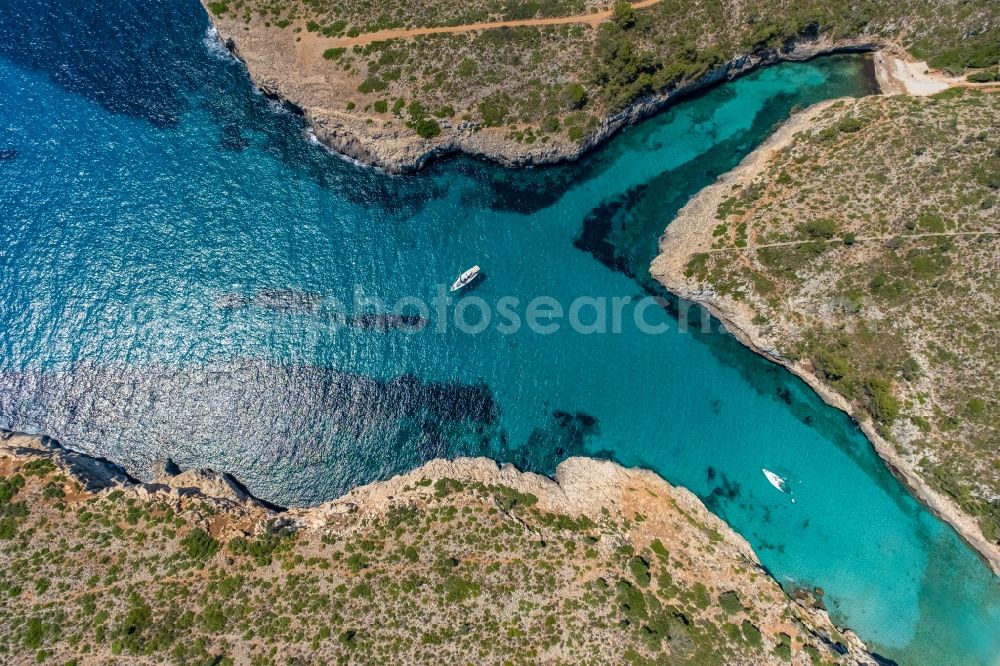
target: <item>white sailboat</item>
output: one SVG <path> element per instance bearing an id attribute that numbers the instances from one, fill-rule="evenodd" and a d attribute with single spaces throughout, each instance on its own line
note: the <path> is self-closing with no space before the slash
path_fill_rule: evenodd
<path id="1" fill-rule="evenodd" d="M 454 292 L 459 290 L 471 283 L 479 274 L 481 270 L 479 266 L 477 265 L 463 272 L 450 287 L 450 291 Z"/>
<path id="2" fill-rule="evenodd" d="M 788 493 L 786 480 L 772 471 L 762 468 L 762 471 L 764 475 L 771 484 L 773 486 L 780 491 Z"/>

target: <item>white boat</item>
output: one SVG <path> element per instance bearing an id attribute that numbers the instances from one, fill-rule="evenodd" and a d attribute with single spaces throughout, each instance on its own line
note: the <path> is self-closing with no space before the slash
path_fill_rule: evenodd
<path id="1" fill-rule="evenodd" d="M 762 472 L 769 482 L 777 489 L 782 492 L 788 492 L 786 487 L 787 483 L 785 479 L 769 470 L 762 468 Z"/>
<path id="2" fill-rule="evenodd" d="M 481 270 L 479 266 L 475 265 L 461 274 L 455 282 L 450 286 L 450 291 L 454 292 L 459 290 L 471 283 L 479 274 Z"/>

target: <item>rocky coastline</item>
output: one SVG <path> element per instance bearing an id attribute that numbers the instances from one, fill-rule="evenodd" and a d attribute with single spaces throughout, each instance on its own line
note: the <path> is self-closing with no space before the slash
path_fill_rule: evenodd
<path id="1" fill-rule="evenodd" d="M 660 240 L 660 252 L 650 267 L 652 276 L 669 291 L 682 299 L 699 305 L 709 311 L 741 343 L 758 354 L 782 366 L 805 382 L 829 405 L 847 413 L 863 432 L 877 453 L 897 479 L 938 517 L 952 526 L 963 540 L 1000 576 L 1000 547 L 986 538 L 976 520 L 961 509 L 954 500 L 932 488 L 877 430 L 873 423 L 844 397 L 820 379 L 810 365 L 784 357 L 779 350 L 778 341 L 770 338 L 755 321 L 756 313 L 746 304 L 702 288 L 684 273 L 691 255 L 712 247 L 712 233 L 718 222 L 715 215 L 720 204 L 732 193 L 734 186 L 749 182 L 762 171 L 771 156 L 789 144 L 797 133 L 809 128 L 822 113 L 838 101 L 830 100 L 815 105 L 795 115 L 733 170 L 725 174 L 690 200 L 666 229 Z M 892 63 L 891 59 L 877 59 L 880 81 L 885 81 Z"/>
<path id="2" fill-rule="evenodd" d="M 278 48 L 265 38 L 235 29 L 242 25 L 221 20 L 209 12 L 216 34 L 233 56 L 243 63 L 254 86 L 267 96 L 285 104 L 305 118 L 318 142 L 341 156 L 392 174 L 412 173 L 420 170 L 436 159 L 458 154 L 463 154 L 488 160 L 506 167 L 542 166 L 577 160 L 603 144 L 620 131 L 660 112 L 677 101 L 708 88 L 782 62 L 800 62 L 827 55 L 846 53 L 899 52 L 898 46 L 870 37 L 834 40 L 822 35 L 819 39 L 798 39 L 783 48 L 740 54 L 696 79 L 665 91 L 636 100 L 625 108 L 605 118 L 578 142 L 563 139 L 547 144 L 526 144 L 510 138 L 508 129 L 503 127 L 481 127 L 468 123 L 441 122 L 441 135 L 425 140 L 408 129 L 377 127 L 370 124 L 370 118 L 337 112 L 328 107 L 310 103 L 304 99 L 310 96 L 307 87 L 289 79 L 287 70 L 293 65 L 281 61 Z"/>
<path id="3" fill-rule="evenodd" d="M 721 617 L 743 624 L 757 663 L 806 663 L 822 655 L 824 663 L 879 664 L 857 635 L 832 623 L 817 592 L 802 590 L 789 597 L 761 565 L 750 545 L 685 489 L 672 486 L 652 472 L 586 458 L 571 458 L 560 464 L 553 479 L 481 458 L 438 459 L 390 480 L 368 484 L 317 507 L 284 509 L 268 506 L 248 495 L 234 478 L 209 470 L 178 470 L 166 462 L 148 484 L 128 478 L 113 464 L 80 456 L 45 438 L 4 432 L 0 438 L 0 483 L 27 507 L 13 536 L 29 549 L 61 539 L 68 553 L 88 552 L 95 546 L 73 546 L 76 539 L 97 533 L 74 527 L 75 522 L 102 511 L 117 537 L 103 536 L 104 561 L 130 561 L 169 564 L 168 586 L 181 577 L 200 589 L 204 577 L 183 574 L 209 566 L 212 581 L 202 594 L 215 594 L 220 583 L 268 590 L 285 578 L 310 581 L 333 596 L 353 581 L 373 581 L 370 567 L 395 601 L 398 589 L 437 545 L 454 554 L 443 571 L 438 563 L 422 575 L 444 575 L 467 559 L 499 558 L 494 568 L 519 557 L 492 541 L 506 534 L 526 534 L 504 548 L 556 547 L 568 537 L 586 546 L 586 553 L 572 547 L 542 568 L 563 567 L 571 574 L 545 597 L 574 599 L 581 579 L 595 577 L 601 590 L 619 574 L 603 568 L 626 553 L 639 587 L 673 595 L 691 585 L 702 600 L 685 611 L 685 624 L 693 620 L 692 633 L 676 624 L 663 644 L 669 652 L 710 649 L 715 640 L 739 663 L 746 663 L 747 643 L 717 628 L 711 600 L 718 594 L 726 610 Z M 326 663 L 346 647 L 357 655 L 367 630 L 350 629 L 339 636 L 321 633 L 311 644 L 281 643 L 282 653 L 305 663 Z M 530 581 L 514 584 L 506 575 L 500 578 L 506 599 L 493 599 L 489 567 L 464 573 L 483 580 L 466 583 L 494 614 L 513 598 L 544 593 Z M 223 649 L 228 663 L 249 663 L 262 646 L 250 634 L 231 634 L 217 645 L 211 633 L 199 638 L 199 651 Z M 138 624 L 129 638 L 84 647 L 89 658 L 100 659 L 126 651 L 156 649 Z M 606 644 L 590 657 L 603 662 L 629 645 L 632 620 L 593 628 L 625 643 Z M 446 530 L 417 551 L 403 549 L 412 536 L 405 526 L 421 515 Z M 407 661 L 423 663 L 444 656 L 456 643 L 425 642 L 422 647 L 400 647 Z M 158 612 L 134 596 L 120 611 L 126 623 L 134 621 L 138 607 L 159 637 Z M 37 645 L 46 645 L 44 657 L 74 657 L 80 644 L 45 638 L 44 627 Z M 499 527 L 479 533 L 462 523 L 448 528 L 455 513 L 499 520 Z M 133 564 L 132 574 L 117 573 L 117 585 L 158 586 Z M 422 625 L 400 624 L 403 632 L 430 630 L 443 611 L 432 603 Z M 222 619 L 233 610 L 205 612 L 205 625 L 216 633 L 235 621 Z M 573 653 L 567 645 L 546 648 L 539 661 L 564 663 Z M 47 598 L 48 583 L 31 593 L 17 591 L 14 604 Z M 65 554 L 62 566 L 83 566 L 75 581 L 97 564 L 97 552 L 78 564 Z M 463 544 L 479 543 L 486 536 L 482 551 L 459 554 Z M 670 566 L 651 588 L 650 570 Z M 387 540 L 383 550 L 373 544 L 373 528 Z M 366 622 L 345 608 L 343 623 Z M 371 596 L 374 581 L 355 588 Z M 635 591 L 634 583 L 618 582 L 618 590 Z M 373 632 L 371 649 L 386 649 Z M 134 551 L 114 555 L 116 542 Z M 374 624 L 371 631 L 386 630 L 385 619 Z M 155 536 L 159 522 L 166 524 L 162 536 Z M 658 603 L 650 597 L 648 612 L 652 614 Z M 60 583 L 60 590 L 72 590 L 72 583 Z M 648 641 L 648 626 L 637 634 Z M 257 564 L 244 559 L 244 547 Z M 679 618 L 681 606 L 668 608 Z M 179 538 L 182 551 L 172 552 Z"/>

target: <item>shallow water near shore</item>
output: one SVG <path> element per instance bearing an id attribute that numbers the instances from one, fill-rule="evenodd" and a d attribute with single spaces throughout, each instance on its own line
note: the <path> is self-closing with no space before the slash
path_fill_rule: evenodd
<path id="1" fill-rule="evenodd" d="M 253 92 L 244 70 L 212 40 L 200 6 L 188 1 L 89 4 L 13 1 L 0 6 L 0 371 L 0 427 L 48 434 L 77 449 L 109 457 L 139 474 L 157 457 L 232 472 L 260 497 L 284 504 L 316 503 L 439 456 L 487 455 L 547 474 L 569 455 L 596 455 L 650 468 L 690 489 L 751 542 L 765 565 L 784 585 L 822 587 L 831 613 L 887 657 L 912 664 L 996 664 L 1000 648 L 1000 583 L 954 533 L 906 495 L 846 416 L 827 407 L 802 383 L 714 328 L 681 330 L 673 313 L 649 307 L 644 318 L 666 332 L 645 334 L 631 318 L 636 299 L 657 291 L 647 272 L 662 228 L 691 195 L 737 163 L 798 105 L 870 91 L 859 56 L 843 56 L 775 67 L 699 95 L 628 131 L 575 165 L 512 171 L 467 158 L 443 161 L 414 176 L 392 177 L 352 165 L 310 142 L 303 121 Z M 429 325 L 414 335 L 361 323 L 337 328 L 334 301 L 352 303 L 356 286 L 390 304 L 406 296 L 426 300 L 475 262 L 488 274 L 470 293 L 493 305 L 500 297 L 552 297 L 567 308 L 579 296 L 628 300 L 619 334 L 520 331 L 467 334 L 428 310 Z M 760 471 L 765 466 L 789 478 L 796 502 L 772 489 Z"/>

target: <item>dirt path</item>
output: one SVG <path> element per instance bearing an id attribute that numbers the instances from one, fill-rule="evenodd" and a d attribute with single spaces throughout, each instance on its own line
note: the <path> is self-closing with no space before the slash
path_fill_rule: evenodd
<path id="1" fill-rule="evenodd" d="M 319 36 L 314 37 L 315 42 L 326 48 L 352 47 L 356 45 L 365 45 L 372 42 L 394 39 L 403 39 L 432 34 L 453 34 L 506 27 L 562 25 L 567 24 L 585 24 L 595 27 L 612 16 L 612 9 L 599 12 L 561 17 L 556 17 L 474 23 L 455 26 L 446 26 L 387 30 L 361 34 L 356 37 L 326 38 Z M 642 9 L 658 3 L 662 0 L 641 0 L 632 4 L 633 9 Z"/>
<path id="2" fill-rule="evenodd" d="M 881 236 L 874 236 L 856 237 L 853 242 L 880 241 L 887 241 L 896 238 L 909 239 L 931 237 L 946 237 L 992 235 L 999 235 L 1000 231 L 986 230 L 982 231 L 954 232 L 932 232 L 913 234 L 900 234 Z M 789 247 L 813 242 L 817 239 L 807 239 L 809 240 L 790 241 L 760 244 L 751 244 L 744 247 L 737 247 L 715 248 L 704 251 L 708 253 L 716 253 L 734 251 L 744 251 L 775 247 Z M 831 243 L 844 243 L 843 239 L 830 239 L 822 242 Z"/>

